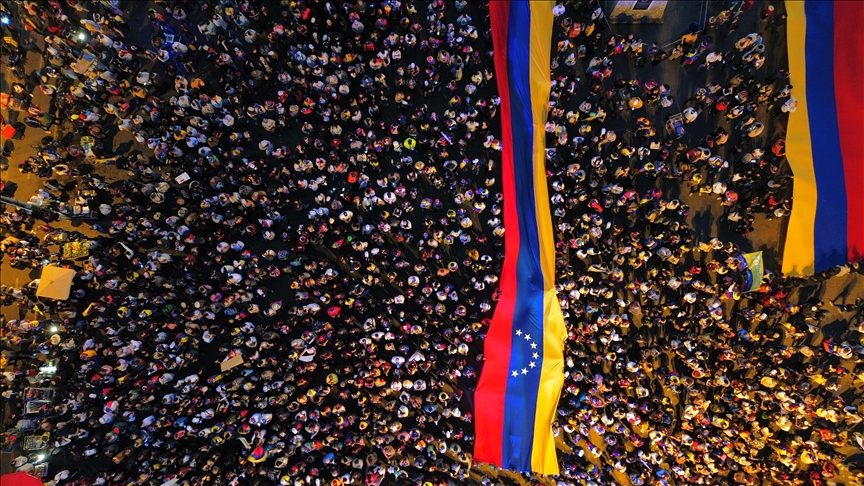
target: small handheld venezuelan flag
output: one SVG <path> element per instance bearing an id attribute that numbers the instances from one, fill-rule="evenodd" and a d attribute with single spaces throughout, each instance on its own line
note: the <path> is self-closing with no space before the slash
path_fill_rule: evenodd
<path id="1" fill-rule="evenodd" d="M 566 330 L 555 288 L 555 252 L 545 166 L 545 127 L 550 87 L 550 52 L 554 1 L 490 1 L 491 20 L 502 121 L 502 159 L 504 195 L 505 253 L 504 265 L 500 279 L 502 293 L 485 341 L 486 360 L 477 389 L 475 417 L 476 429 L 475 460 L 518 471 L 554 475 L 559 473 L 553 433 L 551 429 L 563 385 L 563 348 Z"/>

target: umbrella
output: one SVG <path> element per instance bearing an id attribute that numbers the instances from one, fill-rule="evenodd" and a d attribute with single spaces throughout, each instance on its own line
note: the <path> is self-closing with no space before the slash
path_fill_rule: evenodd
<path id="1" fill-rule="evenodd" d="M 73 269 L 50 265 L 44 267 L 41 275 L 40 282 L 36 292 L 37 297 L 44 297 L 59 300 L 65 300 L 69 297 L 73 279 L 76 273 Z"/>
<path id="2" fill-rule="evenodd" d="M 17 472 L 15 473 L 7 474 L 0 477 L 0 482 L 5 486 L 43 486 L 43 482 L 38 478 L 23 472 Z"/>

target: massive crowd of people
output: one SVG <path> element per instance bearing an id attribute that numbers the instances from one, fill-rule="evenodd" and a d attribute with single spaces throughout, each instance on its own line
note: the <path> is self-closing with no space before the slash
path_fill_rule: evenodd
<path id="1" fill-rule="evenodd" d="M 37 122 L 66 136 L 43 140 L 45 156 L 20 167 L 50 163 L 53 180 L 30 201 L 41 210 L 6 209 L 2 217 L 4 257 L 31 269 L 52 262 L 77 269 L 73 292 L 65 302 L 35 298 L 36 281 L 0 289 L 1 302 L 21 309 L 3 323 L 7 357 L 19 365 L 1 384 L 15 421 L 22 418 L 25 388 L 45 357 L 57 359 L 56 398 L 39 428 L 49 432 L 53 485 L 179 484 L 190 485 L 506 484 L 512 480 L 472 461 L 474 392 L 483 364 L 483 338 L 494 310 L 504 249 L 497 89 L 486 1 L 332 0 L 155 0 L 145 18 L 126 18 L 117 0 L 25 1 L 8 12 L 24 49 L 42 52 L 46 68 L 23 76 L 12 96 L 26 106 L 31 88 L 41 87 L 53 102 Z M 844 393 L 862 379 L 860 327 L 819 342 L 820 324 L 829 313 L 820 300 L 789 300 L 793 288 L 809 282 L 768 272 L 758 292 L 744 293 L 740 247 L 717 238 L 700 238 L 688 215 L 696 194 L 721 201 L 717 224 L 747 234 L 760 219 L 788 216 L 792 200 L 781 125 L 796 105 L 786 69 L 765 70 L 766 56 L 784 43 L 783 7 L 753 1 L 711 2 L 711 19 L 669 46 L 613 32 L 595 0 L 566 0 L 556 5 L 547 158 L 556 242 L 557 286 L 568 328 L 565 386 L 553 430 L 561 445 L 558 484 L 832 484 L 850 447 L 862 449 L 860 395 Z M 73 260 L 29 229 L 52 233 L 50 220 L 73 214 L 70 190 L 90 194 L 91 225 L 101 236 L 87 239 L 87 256 Z M 652 78 L 661 64 L 692 78 L 708 69 L 711 82 L 685 93 Z M 13 443 L 16 468 L 33 471 L 35 459 Z M 121 181 L 106 181 L 96 156 L 125 172 Z M 112 137 L 132 137 L 121 153 L 111 154 Z M 859 271 L 856 263 L 819 276 Z M 243 363 L 224 372 L 220 365 L 231 357 Z M 143 23 L 148 42 L 132 44 Z M 850 319 L 858 304 L 840 306 Z"/>

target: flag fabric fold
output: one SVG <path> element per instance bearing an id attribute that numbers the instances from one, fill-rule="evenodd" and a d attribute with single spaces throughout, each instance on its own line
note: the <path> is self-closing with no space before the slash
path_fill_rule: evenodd
<path id="1" fill-rule="evenodd" d="M 475 423 L 476 427 L 475 460 L 518 471 L 553 475 L 559 472 L 554 440 L 551 430 L 563 384 L 563 348 L 566 330 L 555 288 L 555 251 L 545 166 L 545 127 L 550 87 L 550 52 L 554 1 L 490 1 L 490 10 L 502 123 L 502 158 L 504 194 L 505 256 L 500 282 L 502 292 L 485 341 L 485 362 L 476 393 Z"/>
<path id="2" fill-rule="evenodd" d="M 787 38 L 791 81 L 795 93 L 800 93 L 797 110 L 790 114 L 786 139 L 786 155 L 794 174 L 793 205 L 786 236 L 782 270 L 788 275 L 807 275 L 862 258 L 864 250 L 864 163 L 864 153 L 857 148 L 862 134 L 860 121 L 864 106 L 864 97 L 860 96 L 858 84 L 864 75 L 864 31 L 856 24 L 864 15 L 864 2 L 831 2 L 812 0 L 785 2 L 789 21 Z"/>

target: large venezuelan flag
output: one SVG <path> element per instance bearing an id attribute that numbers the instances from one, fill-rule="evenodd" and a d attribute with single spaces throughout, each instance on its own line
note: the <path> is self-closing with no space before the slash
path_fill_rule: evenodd
<path id="1" fill-rule="evenodd" d="M 505 260 L 500 280 L 502 293 L 485 341 L 485 362 L 476 394 L 476 431 L 475 460 L 524 472 L 532 471 L 543 474 L 559 474 L 552 427 L 563 383 L 563 347 L 566 331 L 555 287 L 555 252 L 545 167 L 545 126 L 550 88 L 550 51 L 554 1 L 490 1 L 495 64 L 501 103 L 505 241 Z"/>
<path id="2" fill-rule="evenodd" d="M 787 156 L 794 175 L 793 207 L 787 232 L 782 268 L 784 273 L 792 275 L 812 274 L 849 261 L 861 260 L 864 252 L 864 151 L 859 147 L 864 136 L 864 97 L 859 86 L 864 78 L 864 31 L 859 24 L 864 17 L 864 1 L 846 1 L 792 0 L 785 3 L 788 14 L 788 52 L 793 93 L 799 100 L 798 109 L 790 115 L 786 145 Z"/>

